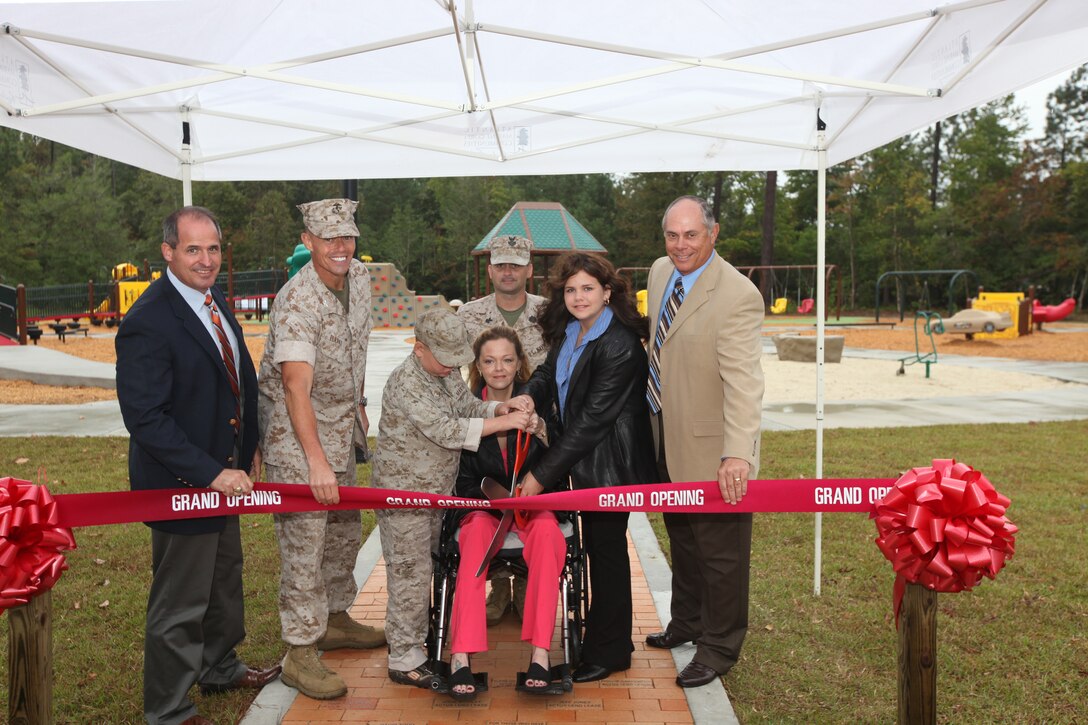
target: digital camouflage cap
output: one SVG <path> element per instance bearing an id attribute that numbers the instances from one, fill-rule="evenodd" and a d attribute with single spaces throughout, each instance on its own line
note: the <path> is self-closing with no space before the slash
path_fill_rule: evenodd
<path id="1" fill-rule="evenodd" d="M 354 214 L 359 202 L 342 199 L 328 199 L 300 204 L 296 207 L 302 212 L 304 226 L 309 233 L 324 239 L 330 239 L 338 237 L 359 237 L 359 231 L 354 220 Z"/>
<path id="2" fill-rule="evenodd" d="M 516 235 L 500 235 L 492 238 L 487 245 L 490 252 L 490 264 L 494 265 L 505 264 L 513 264 L 521 266 L 529 265 L 531 258 L 531 252 L 533 245 L 529 239 Z"/>
<path id="3" fill-rule="evenodd" d="M 474 358 L 471 338 L 462 320 L 453 312 L 446 308 L 435 308 L 420 316 L 415 329 L 416 339 L 428 347 L 438 362 L 447 367 L 458 367 L 470 363 Z"/>

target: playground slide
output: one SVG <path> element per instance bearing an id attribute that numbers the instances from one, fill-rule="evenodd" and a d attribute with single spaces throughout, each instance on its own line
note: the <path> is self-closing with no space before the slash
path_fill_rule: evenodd
<path id="1" fill-rule="evenodd" d="M 1075 308 L 1076 302 L 1074 298 L 1068 298 L 1058 305 L 1042 305 L 1037 298 L 1034 300 L 1032 317 L 1035 323 L 1052 322 L 1060 320 L 1072 313 Z"/>

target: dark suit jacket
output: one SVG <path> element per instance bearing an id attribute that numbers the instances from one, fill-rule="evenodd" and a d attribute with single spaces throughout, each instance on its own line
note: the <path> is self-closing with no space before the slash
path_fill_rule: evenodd
<path id="1" fill-rule="evenodd" d="M 574 489 L 655 482 L 657 475 L 646 400 L 647 356 L 639 336 L 615 318 L 603 335 L 587 344 L 572 372 L 564 416 L 558 416 L 558 391 L 555 372 L 560 345 L 553 346 L 545 362 L 536 369 L 526 388 L 549 423 L 549 449 L 531 470 L 545 489 L 556 488 L 558 480 L 570 474 Z"/>
<path id="2" fill-rule="evenodd" d="M 165 275 L 151 284 L 127 313 L 116 337 L 117 367 L 117 393 L 124 422 L 130 434 L 129 467 L 131 489 L 206 488 L 224 468 L 249 469 L 257 444 L 257 381 L 253 363 L 243 340 L 242 330 L 231 313 L 222 313 L 222 319 L 230 325 L 239 344 L 238 368 L 242 392 L 242 417 L 239 439 L 239 461 L 235 461 L 235 432 L 231 422 L 235 415 L 235 401 L 222 356 L 206 328 Z M 147 523 L 151 527 L 168 533 L 195 534 L 222 531 L 225 520 L 219 517 Z M 213 298 L 221 311 L 229 309 L 222 292 L 212 287 Z"/>

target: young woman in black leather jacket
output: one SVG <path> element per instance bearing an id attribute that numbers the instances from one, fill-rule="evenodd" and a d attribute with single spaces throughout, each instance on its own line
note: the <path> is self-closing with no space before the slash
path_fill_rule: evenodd
<path id="1" fill-rule="evenodd" d="M 574 252 L 561 258 L 549 279 L 550 296 L 540 321 L 551 353 L 530 379 L 524 390 L 534 398 L 538 414 L 548 422 L 550 446 L 522 482 L 522 492 L 533 493 L 552 489 L 569 475 L 575 489 L 656 482 L 657 474 L 646 400 L 648 365 L 644 343 L 648 335 L 647 319 L 640 314 L 627 284 L 604 257 Z M 627 539 L 628 512 L 587 512 L 582 515 L 582 530 L 590 570 L 590 606 L 586 621 L 582 663 L 574 672 L 574 682 L 590 682 L 629 668 L 632 645 L 632 603 Z"/>

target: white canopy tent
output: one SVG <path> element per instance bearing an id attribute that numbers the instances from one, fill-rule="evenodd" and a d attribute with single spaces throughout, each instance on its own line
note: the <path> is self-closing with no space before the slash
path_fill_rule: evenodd
<path id="1" fill-rule="evenodd" d="M 696 170 L 820 169 L 818 265 L 824 265 L 823 170 L 927 125 L 1088 61 L 1088 4 L 1082 0 L 843 0 L 826 4 L 799 0 L 547 0 L 293 0 L 149 0 L 132 2 L 0 3 L 0 124 L 182 180 L 189 200 L 191 180 L 372 178 Z M 822 476 L 824 279 L 817 274 L 817 477 Z M 819 526 L 818 521 L 816 591 L 819 587 Z"/>

